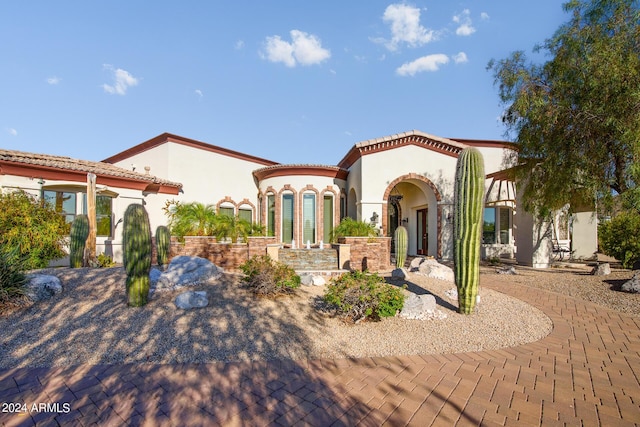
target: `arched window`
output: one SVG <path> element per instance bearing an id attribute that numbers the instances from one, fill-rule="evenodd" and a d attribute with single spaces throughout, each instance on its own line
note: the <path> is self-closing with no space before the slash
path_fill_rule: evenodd
<path id="1" fill-rule="evenodd" d="M 282 241 L 286 243 L 291 243 L 294 238 L 294 220 L 295 216 L 294 207 L 294 197 L 293 193 L 284 193 L 282 196 Z"/>
<path id="2" fill-rule="evenodd" d="M 275 200 L 275 195 L 272 193 L 268 193 L 266 198 L 267 202 L 266 205 L 267 213 L 266 211 L 267 217 L 267 236 L 275 236 L 276 211 Z"/>
<path id="3" fill-rule="evenodd" d="M 305 244 L 308 242 L 312 244 L 316 243 L 316 195 L 313 193 L 304 193 L 303 196 L 303 240 L 300 244 Z"/>
<path id="4" fill-rule="evenodd" d="M 323 198 L 323 242 L 330 242 L 333 231 L 334 219 L 334 197 L 329 194 L 325 194 Z"/>

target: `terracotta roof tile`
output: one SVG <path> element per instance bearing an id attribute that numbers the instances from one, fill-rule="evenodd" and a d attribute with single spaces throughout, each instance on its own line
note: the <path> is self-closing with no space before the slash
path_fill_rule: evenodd
<path id="1" fill-rule="evenodd" d="M 121 168 L 108 163 L 83 160 L 76 159 L 64 156 L 58 156 L 12 150 L 0 149 L 0 161 L 4 161 L 18 163 L 22 163 L 26 165 L 40 166 L 57 169 L 64 171 L 71 171 L 91 173 L 108 176 L 128 179 L 175 187 L 182 187 L 182 184 L 159 178 L 155 176 L 136 172 Z"/>

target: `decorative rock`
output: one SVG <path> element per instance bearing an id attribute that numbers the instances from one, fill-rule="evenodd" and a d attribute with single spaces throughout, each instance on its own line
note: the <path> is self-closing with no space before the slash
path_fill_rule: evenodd
<path id="1" fill-rule="evenodd" d="M 607 275 L 611 274 L 611 270 L 610 265 L 609 263 L 604 263 L 600 264 L 597 264 L 592 270 L 590 274 L 593 275 L 599 276 L 603 275 Z"/>
<path id="2" fill-rule="evenodd" d="M 49 299 L 63 290 L 60 280 L 56 276 L 39 274 L 30 274 L 26 276 L 27 281 L 26 284 L 26 292 L 28 297 L 33 301 L 40 301 Z"/>
<path id="3" fill-rule="evenodd" d="M 403 308 L 398 316 L 405 319 L 425 320 L 435 318 L 446 318 L 445 314 L 439 311 L 436 307 L 436 301 L 434 296 L 430 294 L 419 295 L 411 294 L 405 299 Z"/>
<path id="4" fill-rule="evenodd" d="M 439 263 L 435 259 L 429 258 L 425 258 L 419 265 L 416 274 L 424 275 L 426 277 L 438 279 L 446 281 L 454 282 L 454 273 L 451 268 Z"/>
<path id="5" fill-rule="evenodd" d="M 322 286 L 326 284 L 326 280 L 322 276 L 318 275 L 315 275 L 308 273 L 301 275 L 301 284 L 307 286 Z"/>
<path id="6" fill-rule="evenodd" d="M 457 288 L 453 288 L 444 292 L 446 296 L 450 299 L 454 301 L 458 301 L 458 295 Z M 476 303 L 480 305 L 481 299 L 481 298 L 480 294 L 477 295 Z"/>
<path id="7" fill-rule="evenodd" d="M 417 271 L 420 265 L 425 259 L 424 257 L 417 257 L 411 260 L 409 271 L 413 272 Z"/>
<path id="8" fill-rule="evenodd" d="M 189 309 L 206 307 L 208 304 L 208 300 L 206 291 L 188 291 L 183 293 L 182 293 L 176 297 L 174 303 L 177 308 L 188 310 Z"/>
<path id="9" fill-rule="evenodd" d="M 407 277 L 407 271 L 403 268 L 397 268 L 393 270 L 391 275 L 393 279 L 405 280 Z"/>
<path id="10" fill-rule="evenodd" d="M 160 274 L 155 285 L 155 289 L 159 291 L 164 290 L 178 289 L 185 286 L 196 285 L 204 282 L 211 278 L 219 277 L 222 273 L 222 269 L 206 259 L 198 257 L 183 256 L 179 256 L 172 259 L 166 270 Z"/>
<path id="11" fill-rule="evenodd" d="M 629 281 L 625 282 L 621 287 L 621 290 L 625 292 L 636 293 L 640 293 L 640 270 L 637 270 Z"/>
<path id="12" fill-rule="evenodd" d="M 504 267 L 503 267 L 496 269 L 496 273 L 499 274 L 513 275 L 517 275 L 518 274 L 514 266 L 506 266 Z"/>

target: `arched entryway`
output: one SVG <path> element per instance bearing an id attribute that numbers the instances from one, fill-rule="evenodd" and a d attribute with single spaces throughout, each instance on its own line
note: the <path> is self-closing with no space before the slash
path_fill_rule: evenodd
<path id="1" fill-rule="evenodd" d="M 385 204 L 383 205 L 382 224 L 384 235 L 392 236 L 397 226 L 402 225 L 407 228 L 409 244 L 408 251 L 409 255 L 426 255 L 442 258 L 441 238 L 442 228 L 441 220 L 442 215 L 440 203 L 442 197 L 436 186 L 427 178 L 421 175 L 411 173 L 398 177 L 387 186 L 384 195 Z"/>

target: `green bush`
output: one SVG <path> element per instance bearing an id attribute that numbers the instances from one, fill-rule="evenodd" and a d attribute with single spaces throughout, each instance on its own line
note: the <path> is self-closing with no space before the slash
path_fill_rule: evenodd
<path id="1" fill-rule="evenodd" d="M 331 234 L 331 241 L 334 242 L 340 237 L 378 237 L 378 232 L 374 225 L 363 221 L 358 221 L 346 216 L 333 231 Z"/>
<path id="2" fill-rule="evenodd" d="M 97 257 L 97 267 L 100 268 L 108 268 L 113 267 L 117 264 L 113 261 L 112 257 L 103 253 L 100 253 Z"/>
<path id="3" fill-rule="evenodd" d="M 282 295 L 295 293 L 295 290 L 300 287 L 300 278 L 291 267 L 273 260 L 267 255 L 255 256 L 238 267 L 245 275 L 243 282 L 247 284 L 256 295 L 271 297 Z"/>
<path id="4" fill-rule="evenodd" d="M 24 259 L 20 257 L 16 248 L 11 249 L 3 245 L 0 245 L 0 309 L 6 304 L 11 302 L 25 294 L 24 286 L 26 282 L 26 278 L 24 272 Z"/>
<path id="5" fill-rule="evenodd" d="M 608 222 L 600 223 L 598 230 L 599 243 L 601 249 L 605 254 L 613 257 L 620 261 L 625 268 L 631 268 L 636 260 L 640 259 L 640 218 L 640 213 L 632 210 L 622 212 L 613 218 Z"/>
<path id="6" fill-rule="evenodd" d="M 47 266 L 50 260 L 60 258 L 66 255 L 63 249 L 69 230 L 69 224 L 65 223 L 64 218 L 56 212 L 54 208 L 48 204 L 43 204 L 34 197 L 22 191 L 0 194 L 0 245 L 16 248 L 18 257 L 24 258 L 24 269 L 30 269 L 43 268 Z"/>
<path id="7" fill-rule="evenodd" d="M 402 309 L 404 302 L 404 295 L 401 289 L 385 283 L 383 278 L 376 274 L 371 274 L 366 272 L 352 271 L 332 280 L 327 289 L 323 298 L 325 302 L 336 306 L 338 315 L 349 321 L 356 322 L 365 319 L 377 321 L 384 317 L 391 317 L 396 315 L 398 311 Z"/>

